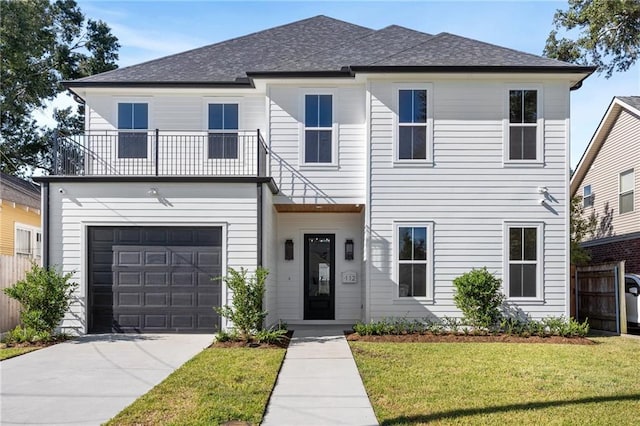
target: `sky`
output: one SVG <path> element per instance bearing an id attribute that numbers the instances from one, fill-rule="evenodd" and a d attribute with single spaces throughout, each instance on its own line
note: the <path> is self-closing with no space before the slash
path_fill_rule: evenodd
<path id="1" fill-rule="evenodd" d="M 375 29 L 394 24 L 433 34 L 447 32 L 530 53 L 541 55 L 548 35 L 553 28 L 553 15 L 557 9 L 566 9 L 568 1 L 453 1 L 265 1 L 166 1 L 136 0 L 124 1 L 78 0 L 79 6 L 88 18 L 106 21 L 121 44 L 118 65 L 122 67 L 222 41 L 320 14 Z M 617 73 L 607 80 L 604 75 L 594 74 L 584 82 L 583 87 L 571 93 L 571 166 L 575 167 L 614 96 L 640 95 L 640 63 L 624 73 Z M 53 102 L 56 106 L 72 105 L 69 97 Z M 51 111 L 44 111 L 46 117 Z"/>

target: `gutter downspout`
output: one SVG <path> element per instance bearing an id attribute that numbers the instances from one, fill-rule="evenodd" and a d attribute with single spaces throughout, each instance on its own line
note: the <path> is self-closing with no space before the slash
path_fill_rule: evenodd
<path id="1" fill-rule="evenodd" d="M 256 196 L 257 206 L 257 266 L 259 267 L 263 265 L 263 192 L 262 183 L 257 183 L 257 192 Z"/>

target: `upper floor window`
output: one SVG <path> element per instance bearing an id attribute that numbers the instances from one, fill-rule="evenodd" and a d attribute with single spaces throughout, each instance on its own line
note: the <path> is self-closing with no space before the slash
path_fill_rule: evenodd
<path id="1" fill-rule="evenodd" d="M 506 280 L 505 287 L 508 298 L 541 298 L 541 285 L 542 279 L 541 275 L 542 247 L 542 224 L 506 224 L 506 234 L 508 254 L 506 265 Z"/>
<path id="2" fill-rule="evenodd" d="M 329 94 L 307 94 L 305 97 L 305 111 L 304 148 L 304 163 L 333 163 L 333 106 L 332 104 L 333 96 Z"/>
<path id="3" fill-rule="evenodd" d="M 397 155 L 399 160 L 427 160 L 427 90 L 405 89 L 400 89 L 398 93 L 398 136 Z"/>
<path id="4" fill-rule="evenodd" d="M 541 143 L 538 139 L 538 119 L 539 115 L 538 106 L 538 90 L 509 90 L 508 157 L 509 161 L 530 160 L 528 161 L 542 160 L 538 157 Z"/>
<path id="5" fill-rule="evenodd" d="M 396 225 L 397 267 L 397 274 L 398 292 L 397 297 L 401 298 L 410 297 L 425 298 L 430 296 L 430 282 L 432 258 L 432 225 L 429 223 L 401 223 Z"/>
<path id="6" fill-rule="evenodd" d="M 238 158 L 238 133 L 239 121 L 238 104 L 232 103 L 208 104 L 208 159 L 233 159 Z"/>
<path id="7" fill-rule="evenodd" d="M 635 170 L 631 169 L 620 174 L 619 185 L 619 210 L 620 214 L 634 211 L 634 171 Z"/>
<path id="8" fill-rule="evenodd" d="M 147 158 L 148 103 L 118 103 L 118 129 L 120 130 L 118 134 L 118 158 Z"/>
<path id="9" fill-rule="evenodd" d="M 591 185 L 585 185 L 583 189 L 583 205 L 585 208 L 588 207 L 592 207 L 594 202 L 594 199 L 592 191 Z"/>

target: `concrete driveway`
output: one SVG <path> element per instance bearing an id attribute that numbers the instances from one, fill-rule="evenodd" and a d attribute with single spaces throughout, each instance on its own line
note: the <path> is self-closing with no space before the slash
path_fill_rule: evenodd
<path id="1" fill-rule="evenodd" d="M 214 335 L 132 335 L 105 334 L 87 336 L 0 362 L 0 425 L 44 424 L 51 425 L 98 425 L 108 420 L 164 379 L 172 372 L 212 342 Z"/>

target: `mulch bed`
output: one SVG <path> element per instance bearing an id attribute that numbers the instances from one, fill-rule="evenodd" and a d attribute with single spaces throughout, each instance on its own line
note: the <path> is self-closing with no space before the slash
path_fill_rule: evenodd
<path id="1" fill-rule="evenodd" d="M 563 344 L 592 345 L 596 343 L 589 339 L 581 337 L 566 337 L 554 336 L 542 337 L 538 336 L 524 337 L 501 334 L 497 335 L 468 335 L 446 334 L 439 335 L 429 334 L 378 335 L 362 336 L 357 333 L 351 332 L 344 333 L 348 341 L 378 342 L 409 343 L 482 343 L 490 342 L 509 343 L 540 343 Z"/>
<path id="2" fill-rule="evenodd" d="M 288 330 L 286 335 L 277 343 L 273 344 L 269 343 L 260 343 L 253 340 L 248 341 L 233 341 L 219 342 L 215 342 L 209 347 L 222 348 L 231 348 L 246 347 L 259 349 L 263 349 L 282 348 L 287 349 L 289 345 L 291 338 L 293 334 L 293 330 Z"/>

